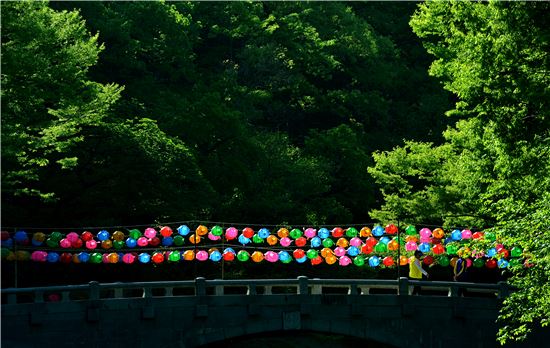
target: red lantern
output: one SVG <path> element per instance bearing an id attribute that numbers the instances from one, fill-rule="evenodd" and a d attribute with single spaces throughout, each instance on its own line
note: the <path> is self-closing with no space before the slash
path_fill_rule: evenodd
<path id="1" fill-rule="evenodd" d="M 83 240 L 81 239 L 76 239 L 75 241 L 71 243 L 72 248 L 78 248 L 76 249 L 82 248 L 83 244 Z"/>
<path id="2" fill-rule="evenodd" d="M 490 259 L 486 261 L 486 267 L 492 269 L 497 267 L 497 261 L 493 259 Z"/>
<path id="3" fill-rule="evenodd" d="M 235 258 L 235 254 L 234 254 L 230 252 L 224 252 L 223 255 L 223 259 L 226 261 L 233 261 Z"/>
<path id="4" fill-rule="evenodd" d="M 430 265 L 434 262 L 434 258 L 430 255 L 426 255 L 428 256 L 424 257 L 423 262 L 425 265 Z"/>
<path id="5" fill-rule="evenodd" d="M 393 224 L 388 224 L 385 228 L 386 233 L 388 234 L 392 234 L 392 235 L 397 233 L 398 232 L 398 228 Z"/>
<path id="6" fill-rule="evenodd" d="M 441 254 L 445 252 L 445 249 L 443 245 L 441 244 L 437 244 L 435 245 L 434 245 L 432 250 L 434 254 L 438 254 L 437 255 Z"/>
<path id="7" fill-rule="evenodd" d="M 81 238 L 84 242 L 88 241 L 92 240 L 94 236 L 93 235 L 91 232 L 87 231 L 86 231 L 82 233 Z"/>
<path id="8" fill-rule="evenodd" d="M 151 258 L 154 263 L 159 264 L 163 262 L 164 260 L 164 256 L 163 254 L 159 252 L 155 252 Z"/>
<path id="9" fill-rule="evenodd" d="M 305 255 L 305 254 L 304 250 L 301 249 L 297 249 L 293 251 L 293 256 L 295 259 L 299 259 L 304 257 Z"/>
<path id="10" fill-rule="evenodd" d="M 366 244 L 372 246 L 370 247 L 374 247 L 378 242 L 378 240 L 377 239 L 373 237 L 369 237 L 366 241 Z"/>
<path id="11" fill-rule="evenodd" d="M 60 256 L 60 262 L 63 263 L 71 263 L 72 261 L 72 254 L 70 253 L 62 253 Z"/>
<path id="12" fill-rule="evenodd" d="M 160 233 L 163 237 L 168 237 L 172 235 L 173 233 L 172 229 L 170 228 L 171 227 L 165 226 L 161 228 Z"/>
<path id="13" fill-rule="evenodd" d="M 336 238 L 339 238 L 343 236 L 344 234 L 343 228 L 337 227 L 331 231 L 332 236 Z"/>
<path id="14" fill-rule="evenodd" d="M 322 263 L 323 262 L 323 258 L 322 260 L 321 256 L 318 256 L 312 259 L 311 260 L 311 264 L 315 266 L 316 265 L 318 265 Z"/>
<path id="15" fill-rule="evenodd" d="M 383 264 L 387 267 L 395 266 L 394 265 L 395 263 L 393 258 L 390 256 L 388 256 L 383 259 Z"/>
<path id="16" fill-rule="evenodd" d="M 372 253 L 373 249 L 373 246 L 369 244 L 364 244 L 361 248 L 361 253 L 365 254 L 369 254 Z"/>
<path id="17" fill-rule="evenodd" d="M 500 249 L 496 251 L 505 258 L 508 258 L 509 256 L 509 252 L 508 250 L 504 248 L 500 248 Z"/>
<path id="18" fill-rule="evenodd" d="M 254 234 L 254 230 L 251 228 L 247 227 L 243 229 L 242 233 L 245 237 L 250 239 L 251 238 L 252 238 Z"/>
<path id="19" fill-rule="evenodd" d="M 306 245 L 307 243 L 307 239 L 304 237 L 300 237 L 295 240 L 295 245 L 298 247 L 302 247 Z"/>
<path id="20" fill-rule="evenodd" d="M 160 243 L 160 239 L 157 237 L 153 237 L 155 238 L 152 238 L 148 240 L 148 244 L 154 247 L 154 246 L 158 246 Z"/>
<path id="21" fill-rule="evenodd" d="M 472 237 L 474 238 L 472 239 L 482 239 L 484 236 L 483 232 L 477 232 L 473 233 Z"/>

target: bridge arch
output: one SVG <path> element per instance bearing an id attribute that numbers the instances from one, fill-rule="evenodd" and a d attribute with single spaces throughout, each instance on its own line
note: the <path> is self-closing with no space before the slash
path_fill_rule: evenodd
<path id="1" fill-rule="evenodd" d="M 397 348 L 398 346 L 391 345 L 373 340 L 359 337 L 311 330 L 290 330 L 288 331 L 273 331 L 228 338 L 222 341 L 213 341 L 200 346 L 197 348 L 216 348 L 222 346 L 226 348 L 258 347 L 267 348 L 276 348 L 289 346 L 292 347 L 320 347 L 343 348 L 354 347 L 377 348 Z"/>
<path id="2" fill-rule="evenodd" d="M 367 280 L 331 279 L 314 280 L 299 276 L 299 279 L 235 280 L 208 280 L 201 278 L 191 281 L 97 284 L 57 287 L 2 290 L 2 343 L 16 347 L 35 347 L 37 342 L 44 342 L 43 347 L 78 346 L 97 347 L 104 346 L 125 347 L 178 346 L 189 348 L 250 335 L 283 332 L 321 332 L 349 336 L 399 347 L 495 347 L 496 318 L 501 297 L 508 291 L 505 286 L 466 283 L 418 282 L 430 296 L 409 296 L 409 280 Z M 457 296 L 459 286 L 478 291 L 483 291 L 493 297 L 471 298 Z M 48 293 L 58 293 L 60 302 L 48 302 Z M 375 290 L 382 290 L 383 294 L 374 294 Z"/>

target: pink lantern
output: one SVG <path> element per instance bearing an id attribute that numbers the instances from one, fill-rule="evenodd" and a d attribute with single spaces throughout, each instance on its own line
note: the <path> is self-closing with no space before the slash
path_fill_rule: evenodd
<path id="1" fill-rule="evenodd" d="M 122 261 L 126 264 L 130 264 L 134 262 L 136 258 L 137 257 L 133 254 L 131 253 L 127 253 L 123 255 Z"/>
<path id="2" fill-rule="evenodd" d="M 469 230 L 466 229 L 462 231 L 461 234 L 462 239 L 471 239 L 472 237 L 472 232 Z"/>
<path id="3" fill-rule="evenodd" d="M 419 233 L 421 237 L 426 239 L 431 237 L 432 233 L 432 231 L 430 229 L 426 228 L 422 228 Z"/>
<path id="4" fill-rule="evenodd" d="M 413 241 L 410 241 L 405 244 L 406 251 L 413 251 L 417 250 L 417 243 Z"/>
<path id="5" fill-rule="evenodd" d="M 341 247 L 336 247 L 334 250 L 334 254 L 338 257 L 343 257 L 345 256 L 347 252 L 345 248 Z"/>
<path id="6" fill-rule="evenodd" d="M 149 239 L 151 239 L 155 237 L 157 233 L 157 231 L 153 228 L 146 228 L 144 232 L 144 236 Z"/>
<path id="7" fill-rule="evenodd" d="M 72 243 L 77 242 L 75 241 L 79 239 L 79 235 L 75 232 L 69 232 L 71 233 L 67 234 L 66 239 L 70 241 Z"/>
<path id="8" fill-rule="evenodd" d="M 143 247 L 147 246 L 149 242 L 147 238 L 142 236 L 143 237 L 139 237 L 137 241 L 138 246 Z"/>
<path id="9" fill-rule="evenodd" d="M 342 266 L 347 266 L 352 262 L 350 258 L 346 256 L 343 256 L 339 258 L 339 265 Z"/>
<path id="10" fill-rule="evenodd" d="M 97 247 L 97 243 L 96 241 L 92 239 L 93 240 L 88 240 L 86 243 L 86 248 L 89 249 L 95 249 Z"/>
<path id="11" fill-rule="evenodd" d="M 67 249 L 65 248 L 70 248 L 71 246 L 71 242 L 66 238 L 62 239 L 61 239 L 59 243 L 61 247 Z"/>
<path id="12" fill-rule="evenodd" d="M 291 243 L 291 239 L 287 237 L 284 237 L 280 239 L 280 244 L 285 247 L 288 247 Z"/>
<path id="13" fill-rule="evenodd" d="M 204 250 L 201 250 L 197 252 L 195 258 L 200 261 L 206 261 L 209 257 L 208 252 Z"/>
<path id="14" fill-rule="evenodd" d="M 279 258 L 279 256 L 276 252 L 272 251 L 268 251 L 264 254 L 265 260 L 267 260 L 269 262 L 277 262 Z"/>
<path id="15" fill-rule="evenodd" d="M 237 238 L 238 234 L 238 230 L 234 227 L 229 227 L 227 230 L 226 228 L 225 237 L 227 240 L 231 240 Z"/>
<path id="16" fill-rule="evenodd" d="M 350 245 L 352 246 L 359 247 L 357 248 L 361 247 L 362 243 L 361 239 L 357 237 L 355 237 L 350 240 Z"/>
<path id="17" fill-rule="evenodd" d="M 312 228 L 307 228 L 304 232 L 304 236 L 307 238 L 312 238 L 316 236 L 317 232 L 317 230 Z"/>
<path id="18" fill-rule="evenodd" d="M 217 236 L 213 234 L 210 231 L 208 234 L 208 239 L 214 241 L 220 240 L 222 238 L 219 236 Z"/>

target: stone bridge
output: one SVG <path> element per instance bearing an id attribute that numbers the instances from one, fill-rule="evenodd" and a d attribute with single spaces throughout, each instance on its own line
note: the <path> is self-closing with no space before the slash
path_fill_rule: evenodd
<path id="1" fill-rule="evenodd" d="M 187 281 L 100 284 L 94 281 L 86 285 L 7 289 L 2 289 L 2 347 L 36 347 L 133 347 L 196 347 L 217 342 L 222 346 L 234 338 L 255 334 L 275 335 L 288 330 L 339 334 L 377 342 L 384 346 L 405 347 L 496 347 L 495 335 L 497 328 L 495 322 L 501 300 L 509 294 L 507 283 L 487 284 L 411 281 L 406 278 L 390 280 L 310 279 L 304 276 L 293 279 L 239 280 L 207 280 L 203 278 Z M 413 284 L 422 288 L 419 296 L 410 295 Z M 458 296 L 461 291 L 466 290 L 465 296 Z"/>

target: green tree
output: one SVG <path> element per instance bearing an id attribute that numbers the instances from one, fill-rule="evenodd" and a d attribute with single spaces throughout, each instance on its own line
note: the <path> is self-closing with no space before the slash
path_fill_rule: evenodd
<path id="1" fill-rule="evenodd" d="M 440 146 L 410 142 L 388 153 L 375 154 L 375 166 L 369 170 L 380 184 L 386 202 L 380 211 L 373 211 L 373 216 L 383 217 L 398 214 L 417 214 L 423 218 L 436 220 L 439 215 L 470 214 L 478 217 L 443 219 L 446 224 L 480 225 L 491 224 L 504 245 L 519 245 L 527 250 L 534 267 L 514 269 L 510 282 L 520 288 L 505 303 L 500 316 L 502 327 L 498 335 L 499 342 L 524 339 L 527 333 L 539 325 L 547 326 L 550 309 L 548 280 L 550 276 L 548 264 L 548 193 L 550 189 L 548 178 L 550 159 L 549 76 L 547 72 L 550 67 L 548 56 L 550 32 L 545 19 L 550 8 L 548 3 L 517 3 L 431 2 L 422 4 L 411 20 L 412 29 L 423 39 L 428 52 L 436 57 L 429 71 L 443 80 L 445 87 L 459 98 L 454 110 L 447 113 L 458 121 L 444 133 L 445 143 Z"/>
<path id="2" fill-rule="evenodd" d="M 130 121 L 113 113 L 114 107 L 123 89 L 115 84 L 102 84 L 88 80 L 88 70 L 96 63 L 103 46 L 98 44 L 96 35 L 91 37 L 77 12 L 54 11 L 44 2 L 2 2 L 2 182 L 4 223 L 47 224 L 83 224 L 94 225 L 119 221 L 134 222 L 138 218 L 148 221 L 165 218 L 205 216 L 208 212 L 203 200 L 213 192 L 204 180 L 189 149 L 179 140 L 166 135 L 151 120 L 141 119 Z"/>

